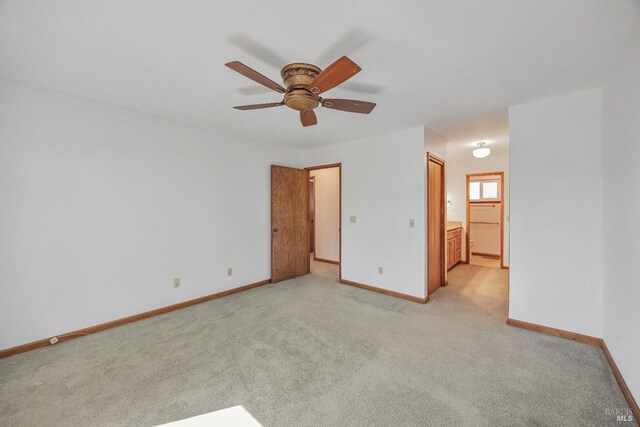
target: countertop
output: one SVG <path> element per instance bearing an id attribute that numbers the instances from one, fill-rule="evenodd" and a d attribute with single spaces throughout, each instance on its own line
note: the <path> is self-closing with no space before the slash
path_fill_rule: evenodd
<path id="1" fill-rule="evenodd" d="M 460 228 L 462 228 L 462 222 L 460 221 L 447 221 L 447 231 L 451 231 Z"/>

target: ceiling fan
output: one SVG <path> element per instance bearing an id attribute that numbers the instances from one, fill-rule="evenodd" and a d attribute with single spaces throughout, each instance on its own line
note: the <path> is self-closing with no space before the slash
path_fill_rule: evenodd
<path id="1" fill-rule="evenodd" d="M 281 71 L 284 87 L 245 65 L 237 61 L 230 62 L 225 65 L 235 71 L 276 92 L 284 94 L 284 99 L 280 102 L 237 106 L 233 107 L 240 110 L 250 110 L 276 107 L 285 105 L 290 108 L 299 111 L 301 122 L 304 127 L 317 124 L 317 118 L 313 110 L 320 105 L 326 108 L 356 113 L 369 114 L 377 104 L 369 102 L 343 99 L 328 99 L 320 97 L 319 95 L 341 84 L 359 72 L 361 68 L 347 57 L 343 56 L 323 70 L 313 64 L 299 63 L 294 63 L 284 66 Z"/>

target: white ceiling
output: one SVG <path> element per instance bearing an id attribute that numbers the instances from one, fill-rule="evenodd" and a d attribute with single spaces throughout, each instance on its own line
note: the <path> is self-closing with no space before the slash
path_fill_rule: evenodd
<path id="1" fill-rule="evenodd" d="M 285 0 L 257 1 L 168 0 L 0 0 L 0 75 L 148 113 L 267 142 L 306 146 L 336 143 L 415 125 L 427 125 L 451 141 L 489 139 L 507 130 L 507 106 L 601 85 L 606 59 L 636 23 L 640 10 L 639 0 L 515 0 L 315 1 Z M 349 82 L 378 93 L 359 93 L 340 88 L 327 92 L 326 97 L 358 99 L 379 103 L 370 117 L 319 108 L 317 126 L 302 129 L 297 113 L 284 107 L 254 111 L 238 111 L 230 108 L 235 105 L 280 101 L 280 94 L 260 91 L 256 84 L 223 66 L 228 61 L 239 60 L 279 82 L 279 66 L 296 61 L 311 62 L 323 67 L 345 53 L 364 69 Z"/>

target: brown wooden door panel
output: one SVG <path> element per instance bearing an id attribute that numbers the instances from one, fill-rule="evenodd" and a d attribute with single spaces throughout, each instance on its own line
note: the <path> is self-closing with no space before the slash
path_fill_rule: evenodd
<path id="1" fill-rule="evenodd" d="M 449 252 L 448 242 L 445 241 L 444 218 L 445 220 L 444 201 L 444 163 L 429 155 L 427 171 L 428 175 L 428 265 L 427 291 L 430 295 L 444 283 L 444 274 L 448 264 L 445 264 L 445 251 Z"/>
<path id="2" fill-rule="evenodd" d="M 309 182 L 309 206 L 310 206 L 309 210 L 310 232 L 310 252 L 315 252 L 315 182 L 313 178 Z"/>
<path id="3" fill-rule="evenodd" d="M 271 281 L 276 282 L 300 276 L 309 273 L 309 176 L 307 170 L 272 165 L 271 172 L 272 200 L 271 230 L 272 240 L 272 266 Z"/>

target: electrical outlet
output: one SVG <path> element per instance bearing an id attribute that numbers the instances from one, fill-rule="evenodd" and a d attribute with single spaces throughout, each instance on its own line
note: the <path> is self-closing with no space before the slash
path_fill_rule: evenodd
<path id="1" fill-rule="evenodd" d="M 415 228 L 415 219 L 409 219 L 409 227 L 411 228 Z"/>
<path id="2" fill-rule="evenodd" d="M 173 283 L 173 287 L 175 288 L 179 288 L 181 286 L 181 282 L 180 278 L 174 278 Z"/>
<path id="3" fill-rule="evenodd" d="M 232 276 L 233 273 L 233 269 L 231 268 L 227 268 L 227 276 Z"/>
<path id="4" fill-rule="evenodd" d="M 353 216 L 350 216 L 350 223 L 356 223 L 357 221 L 357 217 L 355 215 L 351 215 Z"/>
<path id="5" fill-rule="evenodd" d="M 49 340 L 49 341 L 51 345 L 53 345 L 59 342 L 59 339 L 56 337 L 54 337 Z"/>
<path id="6" fill-rule="evenodd" d="M 378 268 L 378 273 L 379 275 L 383 275 L 383 268 L 384 267 L 380 266 Z"/>

